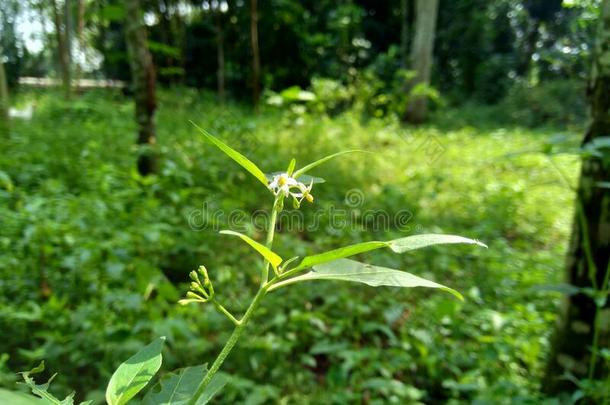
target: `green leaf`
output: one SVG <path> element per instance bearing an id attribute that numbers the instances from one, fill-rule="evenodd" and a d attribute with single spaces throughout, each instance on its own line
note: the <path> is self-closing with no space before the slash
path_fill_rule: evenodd
<path id="1" fill-rule="evenodd" d="M 0 388 L 0 404 L 21 405 L 45 405 L 49 404 L 49 402 L 37 397 L 19 392 L 15 392 Z"/>
<path id="2" fill-rule="evenodd" d="M 348 151 L 344 151 L 333 154 L 320 159 L 311 163 L 296 171 L 293 176 L 295 178 L 299 177 L 308 171 L 324 163 L 329 160 L 334 158 L 345 154 L 357 152 L 370 153 L 366 151 L 360 150 L 350 150 Z"/>
<path id="3" fill-rule="evenodd" d="M 324 183 L 325 183 L 325 179 L 324 178 L 307 175 L 300 175 L 299 177 L 299 181 L 307 185 L 311 183 L 315 184 Z"/>
<path id="4" fill-rule="evenodd" d="M 291 176 L 295 168 L 296 164 L 296 161 L 293 157 L 290 162 L 286 172 L 289 175 L 287 176 Z"/>
<path id="5" fill-rule="evenodd" d="M 455 235 L 437 234 L 421 234 L 393 240 L 389 242 L 389 246 L 395 253 L 402 253 L 407 251 L 419 249 L 433 245 L 444 244 L 473 244 L 487 248 L 487 245 L 479 241 Z"/>
<path id="6" fill-rule="evenodd" d="M 485 247 L 488 247 L 479 241 L 454 235 L 434 234 L 421 234 L 388 241 L 373 241 L 360 243 L 340 248 L 319 254 L 305 257 L 298 266 L 290 271 L 296 271 L 334 260 L 349 257 L 354 255 L 381 248 L 388 247 L 397 253 L 403 253 L 407 251 L 414 250 L 438 244 L 474 244 Z"/>
<path id="7" fill-rule="evenodd" d="M 41 398 L 40 402 L 37 403 L 56 405 L 73 405 L 75 392 L 70 393 L 67 397 L 62 400 L 60 400 L 51 394 L 48 390 L 51 382 L 57 374 L 52 375 L 46 383 L 42 384 L 36 384 L 35 380 L 30 376 L 33 374 L 37 374 L 45 370 L 44 360 L 39 365 L 28 371 L 21 373 L 26 385 L 31 389 L 32 393 Z M 85 402 L 81 402 L 80 405 L 88 405 L 93 401 L 87 401 Z M 25 395 L 26 400 L 31 397 L 29 396 Z M 38 398 L 32 397 L 36 399 Z"/>
<path id="8" fill-rule="evenodd" d="M 251 174 L 267 187 L 268 183 L 264 173 L 259 167 L 244 156 L 221 141 L 217 138 L 210 134 L 208 132 L 191 121 L 192 124 L 203 134 L 206 139 L 217 147 Z"/>
<path id="9" fill-rule="evenodd" d="M 314 183 L 314 184 L 325 183 L 325 179 L 324 178 L 306 175 L 302 175 L 299 177 L 299 181 L 305 184 Z M 274 176 L 277 175 L 284 173 L 282 172 L 271 172 L 273 173 L 265 174 L 265 175 L 268 182 L 272 181 Z"/>
<path id="10" fill-rule="evenodd" d="M 162 361 L 162 356 L 161 352 L 166 337 L 160 337 L 142 349 L 137 353 L 119 366 L 112 376 L 108 385 L 106 392 L 106 400 L 109 405 L 121 405 L 125 404 L 144 388 L 160 368 Z"/>
<path id="11" fill-rule="evenodd" d="M 319 254 L 305 257 L 297 267 L 296 269 L 303 269 L 334 260 L 349 257 L 361 253 L 388 246 L 388 242 L 374 241 L 351 245 Z"/>
<path id="12" fill-rule="evenodd" d="M 315 280 L 336 280 L 363 283 L 373 287 L 384 286 L 400 287 L 404 288 L 423 287 L 440 289 L 449 292 L 461 300 L 463 300 L 462 294 L 450 288 L 434 282 L 406 272 L 388 268 L 366 264 L 348 259 L 340 259 L 327 263 L 316 265 L 310 272 L 273 285 L 269 289 L 269 291 L 291 284 L 299 282 Z"/>
<path id="13" fill-rule="evenodd" d="M 201 366 L 188 367 L 166 375 L 148 392 L 143 401 L 143 405 L 186 405 L 193 396 L 197 389 L 199 384 L 207 372 L 207 365 L 199 365 Z M 221 373 L 217 373 L 206 387 L 205 391 L 195 405 L 203 405 L 210 401 L 211 398 L 223 388 L 227 381 L 227 376 Z"/>
<path id="14" fill-rule="evenodd" d="M 267 260 L 273 267 L 275 270 L 282 263 L 283 259 L 277 254 L 265 246 L 255 241 L 249 237 L 240 233 L 228 230 L 224 230 L 219 232 L 220 233 L 239 237 L 253 248 Z"/>

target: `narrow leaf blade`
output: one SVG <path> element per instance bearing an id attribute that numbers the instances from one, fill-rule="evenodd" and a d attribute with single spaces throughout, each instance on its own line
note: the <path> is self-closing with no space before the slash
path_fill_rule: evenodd
<path id="1" fill-rule="evenodd" d="M 205 138 L 246 170 L 266 186 L 268 183 L 264 173 L 259 167 L 247 158 L 208 132 L 191 121 L 192 124 L 203 134 Z"/>
<path id="2" fill-rule="evenodd" d="M 148 392 L 143 401 L 143 405 L 187 405 L 196 391 L 199 384 L 207 372 L 207 365 L 199 365 L 201 366 L 188 367 L 166 375 Z M 205 404 L 217 393 L 223 388 L 227 381 L 227 376 L 221 373 L 217 373 L 210 382 L 206 388 L 203 394 L 195 405 L 201 405 Z"/>
<path id="3" fill-rule="evenodd" d="M 367 153 L 371 153 L 366 151 L 360 150 L 350 150 L 338 152 L 322 158 L 309 164 L 294 172 L 293 178 L 297 178 L 305 173 L 326 162 L 331 159 L 345 154 L 358 152 Z"/>
<path id="4" fill-rule="evenodd" d="M 165 339 L 164 337 L 160 337 L 142 349 L 119 366 L 112 376 L 106 391 L 106 400 L 109 405 L 121 405 L 125 404 L 144 388 L 160 368 L 162 361 L 162 355 L 161 353 Z"/>
<path id="5" fill-rule="evenodd" d="M 415 235 L 389 241 L 389 246 L 395 253 L 403 253 L 407 251 L 419 249 L 433 245 L 444 244 L 473 244 L 487 248 L 486 245 L 479 241 L 455 235 L 437 234 L 423 234 L 419 235 Z"/>
<path id="6" fill-rule="evenodd" d="M 340 259 L 335 261 L 322 264 L 315 266 L 313 270 L 305 274 L 274 285 L 269 289 L 272 290 L 282 286 L 299 282 L 315 280 L 336 280 L 362 283 L 373 287 L 384 286 L 407 288 L 422 287 L 439 289 L 449 292 L 461 300 L 463 300 L 463 296 L 455 290 L 437 283 L 403 271 L 362 263 L 348 259 Z"/>
<path id="7" fill-rule="evenodd" d="M 279 255 L 272 251 L 268 248 L 260 243 L 255 241 L 249 237 L 241 233 L 228 230 L 224 230 L 219 232 L 220 233 L 239 237 L 257 251 L 262 256 L 276 269 L 282 263 L 283 259 Z"/>

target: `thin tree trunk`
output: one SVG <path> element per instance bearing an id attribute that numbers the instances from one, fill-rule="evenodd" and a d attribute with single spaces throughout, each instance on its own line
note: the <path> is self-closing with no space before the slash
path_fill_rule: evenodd
<path id="1" fill-rule="evenodd" d="M 428 85 L 430 81 L 435 33 L 438 10 L 438 0 L 416 0 L 415 9 L 415 30 L 411 50 L 411 67 L 416 72 L 416 76 L 410 85 L 410 89 L 420 84 Z M 415 123 L 423 122 L 426 118 L 427 114 L 427 98 L 424 94 L 419 96 L 414 95 L 411 99 L 405 112 L 405 119 L 410 122 Z"/>
<path id="2" fill-rule="evenodd" d="M 224 103 L 225 99 L 225 68 L 224 45 L 224 33 L 222 17 L 222 13 L 219 9 L 217 17 L 217 79 L 218 93 L 218 97 L 221 103 Z"/>
<path id="3" fill-rule="evenodd" d="M 0 136 L 6 136 L 8 133 L 10 128 L 9 117 L 9 100 L 7 80 L 3 62 L 2 61 L 2 50 L 0 47 Z"/>
<path id="4" fill-rule="evenodd" d="M 567 276 L 569 283 L 582 291 L 565 298 L 553 341 L 543 388 L 551 394 L 575 390 L 574 384 L 560 377 L 567 372 L 578 378 L 605 378 L 608 374 L 607 366 L 598 358 L 597 349 L 610 346 L 610 300 L 599 307 L 587 291 L 605 291 L 607 297 L 608 289 L 610 250 L 610 189 L 606 186 L 610 180 L 610 151 L 606 148 L 597 148 L 600 155 L 588 154 L 583 159 L 577 197 L 576 210 L 570 246 L 567 257 Z M 610 135 L 610 0 L 604 0 L 602 4 L 601 17 L 588 89 L 592 121 L 584 137 L 583 145 L 594 146 L 597 139 Z"/>
<path id="5" fill-rule="evenodd" d="M 251 0 L 251 16 L 250 20 L 251 24 L 251 34 L 252 56 L 253 56 L 252 63 L 252 79 L 253 101 L 256 107 L 257 106 L 260 98 L 260 59 L 258 35 L 258 23 L 257 0 Z"/>
<path id="6" fill-rule="evenodd" d="M 54 20 L 56 40 L 57 42 L 59 66 L 64 90 L 66 98 L 70 98 L 71 93 L 70 56 L 67 41 L 67 24 L 66 26 L 67 16 L 65 21 L 62 21 L 62 17 L 56 0 L 52 0 L 51 2 Z M 67 6 L 64 8 L 67 10 L 69 6 L 68 0 L 66 0 Z"/>
<path id="7" fill-rule="evenodd" d="M 77 0 L 77 11 L 76 34 L 76 40 L 78 44 L 78 49 L 80 53 L 83 61 L 85 54 L 85 41 L 84 36 L 85 4 L 85 0 Z M 76 76 L 79 80 L 83 75 L 81 65 L 77 63 L 76 68 L 77 69 Z"/>
<path id="8" fill-rule="evenodd" d="M 172 29 L 171 28 L 171 18 L 168 1 L 160 0 L 157 3 L 161 41 L 164 45 L 172 46 L 174 45 Z M 166 67 L 174 67 L 174 62 L 173 57 L 169 54 L 164 54 L 164 62 L 161 62 L 159 57 L 158 62 L 161 67 L 164 63 Z M 170 85 L 175 81 L 173 75 L 166 76 L 162 74 L 161 79 L 164 84 L 166 77 Z"/>
<path id="9" fill-rule="evenodd" d="M 135 102 L 135 117 L 138 129 L 137 144 L 141 146 L 137 166 L 140 174 L 146 175 L 157 171 L 157 162 L 153 148 L 156 143 L 155 122 L 156 99 L 155 92 L 155 74 L 151 56 L 147 43 L 147 34 L 144 24 L 139 0 L 126 0 L 126 38 Z"/>
<path id="10" fill-rule="evenodd" d="M 536 50 L 536 44 L 538 40 L 540 32 L 540 21 L 534 19 L 531 23 L 525 38 L 522 57 L 516 68 L 516 72 L 519 76 L 523 77 L 527 77 L 530 69 L 532 58 Z"/>
<path id="11" fill-rule="evenodd" d="M 408 61 L 409 57 L 408 54 L 409 32 L 409 0 L 401 0 L 401 66 L 405 69 L 408 65 Z"/>

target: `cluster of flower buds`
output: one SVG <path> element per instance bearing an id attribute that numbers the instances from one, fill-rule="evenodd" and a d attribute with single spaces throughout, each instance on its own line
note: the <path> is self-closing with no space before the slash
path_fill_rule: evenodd
<path id="1" fill-rule="evenodd" d="M 186 298 L 179 300 L 180 304 L 184 305 L 195 302 L 206 303 L 214 297 L 214 291 L 213 286 L 209 278 L 206 267 L 202 265 L 198 269 L 197 271 L 192 271 L 188 274 L 192 281 L 190 285 L 190 289 L 186 294 Z"/>

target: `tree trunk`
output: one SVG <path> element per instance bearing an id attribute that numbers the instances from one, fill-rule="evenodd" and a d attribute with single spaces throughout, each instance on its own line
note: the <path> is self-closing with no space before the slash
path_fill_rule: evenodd
<path id="1" fill-rule="evenodd" d="M 58 53 L 59 66 L 64 90 L 66 98 L 70 98 L 71 92 L 70 57 L 70 52 L 68 46 L 68 30 L 67 23 L 68 19 L 67 12 L 63 22 L 59 7 L 56 0 L 52 0 L 51 5 L 52 5 Z M 69 1 L 65 0 L 65 10 L 67 11 L 69 7 Z"/>
<path id="2" fill-rule="evenodd" d="M 256 107 L 258 105 L 260 94 L 260 60 L 258 36 L 258 23 L 257 4 L 257 0 L 251 0 L 251 15 L 250 13 L 251 30 L 252 60 L 252 79 L 253 101 Z"/>
<path id="3" fill-rule="evenodd" d="M 401 0 L 401 66 L 405 69 L 408 65 L 409 31 L 409 0 Z"/>
<path id="4" fill-rule="evenodd" d="M 548 392 L 554 394 L 575 389 L 574 383 L 560 377 L 567 372 L 578 378 L 605 378 L 608 374 L 607 365 L 600 361 L 597 352 L 601 347 L 610 347 L 610 301 L 596 303 L 586 291 L 608 291 L 610 248 L 610 189 L 606 186 L 610 180 L 610 150 L 606 147 L 596 149 L 601 155 L 587 154 L 583 159 L 576 203 L 576 212 L 567 260 L 567 276 L 569 283 L 583 291 L 566 297 L 552 345 L 543 388 Z M 598 34 L 588 89 L 588 93 L 592 120 L 583 140 L 583 145 L 594 146 L 596 142 L 610 135 L 610 0 L 603 0 Z"/>
<path id="5" fill-rule="evenodd" d="M 438 10 L 438 0 L 416 0 L 415 9 L 415 31 L 411 48 L 411 67 L 416 73 L 416 77 L 410 84 L 410 89 L 421 84 L 428 85 L 430 81 L 435 33 Z M 426 119 L 427 111 L 427 97 L 424 95 L 413 95 L 405 111 L 405 120 L 414 123 L 418 123 L 422 122 Z"/>
<path id="6" fill-rule="evenodd" d="M 85 41 L 84 37 L 85 15 L 85 0 L 77 0 L 77 10 L 76 33 L 76 40 L 78 45 L 78 49 L 81 54 L 81 63 L 85 58 Z M 76 65 L 76 75 L 77 79 L 81 79 L 83 75 L 81 64 L 80 63 Z"/>
<path id="7" fill-rule="evenodd" d="M 219 9 L 217 17 L 217 74 L 217 83 L 218 97 L 220 102 L 224 104 L 225 98 L 225 68 L 224 45 L 224 33 L 222 17 L 222 13 Z"/>
<path id="8" fill-rule="evenodd" d="M 523 54 L 521 55 L 521 59 L 516 68 L 516 73 L 521 77 L 527 77 L 529 72 L 533 56 L 536 50 L 536 43 L 538 42 L 540 30 L 540 21 L 534 19 L 530 26 L 526 35 L 523 47 Z"/>
<path id="9" fill-rule="evenodd" d="M 126 0 L 126 38 L 135 102 L 135 117 L 138 129 L 137 144 L 141 146 L 137 165 L 140 174 L 146 175 L 157 171 L 157 162 L 153 148 L 156 143 L 155 122 L 156 99 L 155 94 L 155 74 L 151 56 L 147 43 L 147 35 L 142 16 L 139 0 Z"/>
<path id="10" fill-rule="evenodd" d="M 5 136 L 8 134 L 10 126 L 9 119 L 9 100 L 7 80 L 3 62 L 2 59 L 2 50 L 0 47 L 0 136 Z"/>

